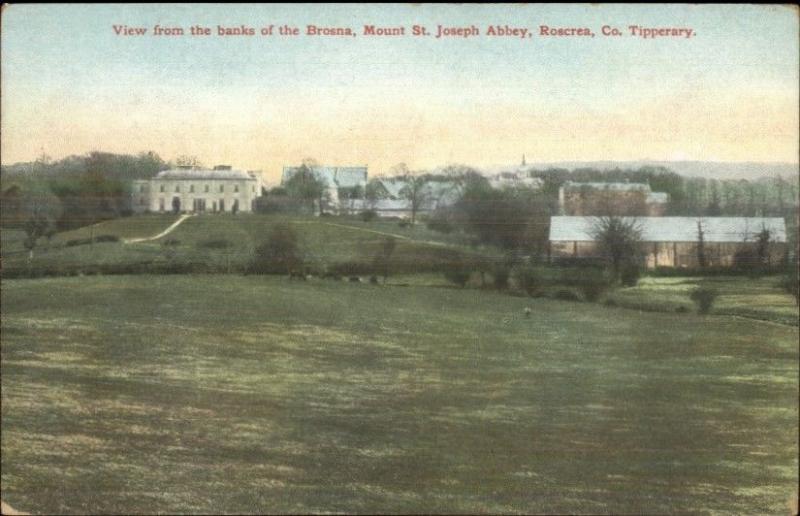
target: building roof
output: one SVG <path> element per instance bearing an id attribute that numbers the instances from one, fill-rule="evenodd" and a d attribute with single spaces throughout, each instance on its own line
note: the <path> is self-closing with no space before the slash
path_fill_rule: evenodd
<path id="1" fill-rule="evenodd" d="M 367 181 L 368 171 L 368 166 L 325 166 L 321 165 L 311 167 L 311 169 L 317 177 L 323 180 L 329 188 L 333 187 L 348 188 L 358 186 L 365 186 Z M 298 166 L 283 166 L 282 183 L 287 182 L 301 168 Z"/>
<path id="2" fill-rule="evenodd" d="M 669 194 L 665 192 L 649 192 L 647 196 L 646 202 L 648 203 L 661 204 L 669 202 Z"/>
<path id="3" fill-rule="evenodd" d="M 784 219 L 777 217 L 767 218 L 759 217 L 623 217 L 624 220 L 635 223 L 642 232 L 642 240 L 646 242 L 698 242 L 698 220 L 703 228 L 704 242 L 740 242 L 753 241 L 763 229 L 770 231 L 772 242 L 786 242 L 786 232 Z M 550 241 L 593 241 L 593 229 L 601 217 L 571 216 L 552 216 L 550 227 Z"/>
<path id="4" fill-rule="evenodd" d="M 185 180 L 255 180 L 256 178 L 244 171 L 231 169 L 215 170 L 196 168 L 177 168 L 159 172 L 154 179 Z"/>
<path id="5" fill-rule="evenodd" d="M 562 186 L 567 190 L 579 190 L 582 188 L 586 188 L 598 190 L 631 191 L 639 191 L 650 192 L 651 189 L 649 184 L 643 183 L 613 182 L 578 182 L 566 181 Z"/>

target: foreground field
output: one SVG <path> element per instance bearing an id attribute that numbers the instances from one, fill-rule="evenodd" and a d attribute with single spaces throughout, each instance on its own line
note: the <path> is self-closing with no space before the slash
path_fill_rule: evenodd
<path id="1" fill-rule="evenodd" d="M 592 304 L 526 299 L 480 291 L 422 287 L 387 287 L 218 275 L 214 276 L 127 276 L 3 281 L 2 298 L 2 498 L 16 508 L 34 513 L 335 512 L 594 513 L 785 513 L 798 481 L 798 328 L 717 316 L 638 312 Z"/>

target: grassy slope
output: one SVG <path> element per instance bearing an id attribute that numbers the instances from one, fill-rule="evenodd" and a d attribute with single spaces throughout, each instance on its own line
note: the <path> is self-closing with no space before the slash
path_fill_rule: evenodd
<path id="1" fill-rule="evenodd" d="M 740 277 L 682 278 L 643 278 L 636 287 L 617 290 L 608 296 L 622 306 L 663 311 L 673 311 L 681 307 L 687 310 L 696 310 L 689 296 L 692 290 L 700 286 L 710 287 L 719 291 L 719 297 L 713 308 L 711 313 L 735 315 L 778 322 L 798 326 L 798 308 L 794 298 L 783 290 L 779 283 L 782 278 L 778 276 L 758 278 Z"/>
<path id="2" fill-rule="evenodd" d="M 97 243 L 93 246 L 57 247 L 70 238 L 85 238 L 90 235 L 86 228 L 60 235 L 54 240 L 52 249 L 48 250 L 42 244 L 34 257 L 33 268 L 45 268 L 55 266 L 75 267 L 81 265 L 135 263 L 150 260 L 165 261 L 167 252 L 175 254 L 171 259 L 180 262 L 204 263 L 219 267 L 249 264 L 256 247 L 267 239 L 271 226 L 280 223 L 289 223 L 297 229 L 302 247 L 310 262 L 317 264 L 332 264 L 353 261 L 371 264 L 386 236 L 378 233 L 384 228 L 365 231 L 356 227 L 348 227 L 336 219 L 305 218 L 258 215 L 218 215 L 193 217 L 185 221 L 166 237 L 156 241 L 133 244 L 111 243 Z M 416 265 L 434 263 L 454 252 L 469 252 L 467 248 L 431 244 L 429 232 L 420 230 L 420 234 L 415 238 L 400 236 L 393 258 L 394 270 L 412 270 Z M 106 222 L 96 228 L 95 235 L 110 234 L 124 238 L 155 235 L 176 219 L 174 215 L 147 215 Z M 27 268 L 27 254 L 9 255 L 3 265 L 9 268 Z M 233 245 L 225 249 L 210 249 L 200 246 L 202 242 L 217 239 L 227 240 Z M 178 240 L 178 245 L 165 249 L 161 242 L 167 239 Z M 405 230 L 412 237 L 416 230 Z M 10 242 L 15 235 L 11 234 L 5 239 Z M 10 244 L 6 251 L 13 250 Z"/>
<path id="3" fill-rule="evenodd" d="M 134 276 L 3 281 L 2 296 L 2 497 L 18 509 L 37 512 L 413 512 L 665 513 L 669 512 L 782 513 L 798 482 L 798 329 L 785 326 L 690 314 L 641 313 L 596 305 L 525 299 L 473 290 L 380 287 L 324 282 L 297 283 L 278 278 Z M 534 309 L 530 320 L 521 315 L 525 305 Z"/>

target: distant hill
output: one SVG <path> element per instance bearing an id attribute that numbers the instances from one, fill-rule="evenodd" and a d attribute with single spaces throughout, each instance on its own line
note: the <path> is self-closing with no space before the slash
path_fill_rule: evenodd
<path id="1" fill-rule="evenodd" d="M 667 168 L 681 175 L 689 177 L 702 177 L 718 179 L 757 179 L 763 177 L 783 176 L 784 178 L 797 177 L 800 172 L 799 164 L 784 163 L 740 162 L 673 161 L 644 161 L 573 161 L 528 163 L 525 168 L 543 169 L 550 168 L 565 168 L 571 170 L 579 168 L 612 169 L 635 169 L 646 166 Z M 502 170 L 519 169 L 519 165 L 487 167 L 486 172 L 498 172 Z"/>

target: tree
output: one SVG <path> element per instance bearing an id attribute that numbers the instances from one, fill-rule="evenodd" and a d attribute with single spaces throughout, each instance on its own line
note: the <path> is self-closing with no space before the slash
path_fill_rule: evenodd
<path id="1" fill-rule="evenodd" d="M 417 212 L 429 201 L 429 193 L 427 188 L 428 182 L 427 177 L 419 175 L 415 176 L 407 175 L 403 178 L 406 184 L 399 192 L 402 197 L 408 201 L 411 213 L 411 226 L 413 227 L 416 221 Z"/>
<path id="2" fill-rule="evenodd" d="M 381 275 L 383 279 L 383 284 L 385 285 L 390 272 L 390 259 L 396 247 L 396 239 L 390 236 L 385 238 L 380 249 L 374 260 L 374 269 L 376 273 Z"/>
<path id="3" fill-rule="evenodd" d="M 702 220 L 698 219 L 697 224 L 697 254 L 698 266 L 701 268 L 705 268 L 707 265 L 707 258 L 705 244 L 705 235 L 703 229 Z"/>
<path id="4" fill-rule="evenodd" d="M 176 166 L 183 166 L 202 167 L 201 163 L 197 156 L 191 155 L 185 155 L 185 154 L 177 157 L 175 161 Z"/>
<path id="5" fill-rule="evenodd" d="M 639 249 L 642 238 L 642 231 L 638 223 L 633 219 L 614 216 L 598 217 L 591 228 L 591 234 L 597 244 L 598 248 L 614 278 L 618 279 L 624 267 L 639 267 Z"/>
<path id="6" fill-rule="evenodd" d="M 322 209 L 323 201 L 327 192 L 327 185 L 324 180 L 316 174 L 313 163 L 307 158 L 284 185 L 289 196 L 300 202 L 305 202 L 309 203 L 310 212 L 314 214 L 314 203 L 319 201 L 320 214 L 322 214 Z"/>
<path id="7" fill-rule="evenodd" d="M 250 271 L 257 274 L 276 274 L 285 273 L 290 276 L 301 268 L 304 263 L 300 252 L 297 233 L 287 224 L 280 224 L 273 227 L 269 233 L 266 241 L 257 247 Z"/>

